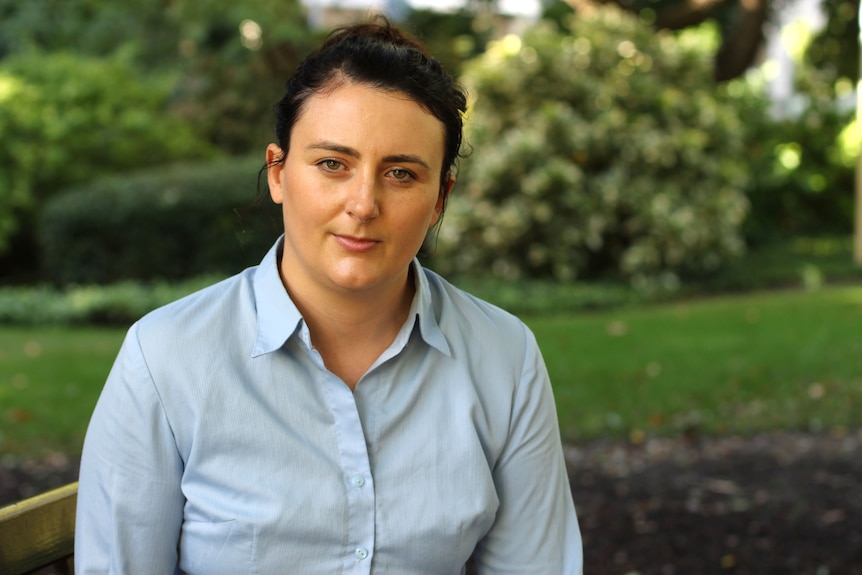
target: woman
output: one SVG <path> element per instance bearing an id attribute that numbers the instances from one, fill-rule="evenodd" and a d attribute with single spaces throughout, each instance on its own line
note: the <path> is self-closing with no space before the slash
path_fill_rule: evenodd
<path id="1" fill-rule="evenodd" d="M 85 443 L 80 474 L 75 556 L 77 573 L 297 573 L 302 575 L 344 573 L 461 573 L 472 554 L 479 573 L 581 573 L 581 542 L 564 464 L 549 379 L 532 333 L 516 318 L 451 286 L 415 260 L 427 231 L 438 222 L 455 181 L 453 170 L 460 146 L 465 97 L 450 76 L 415 43 L 384 22 L 338 30 L 301 65 L 276 108 L 276 142 L 265 150 L 271 199 L 283 206 L 284 233 L 258 266 L 147 315 L 130 329 L 94 412 Z"/>

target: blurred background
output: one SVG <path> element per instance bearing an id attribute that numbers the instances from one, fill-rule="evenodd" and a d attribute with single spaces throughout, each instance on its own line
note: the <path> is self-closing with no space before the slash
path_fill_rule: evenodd
<path id="1" fill-rule="evenodd" d="M 856 116 L 859 69 L 859 2 L 846 0 L 125 0 L 0 0 L 0 495 L 2 504 L 74 478 L 87 420 L 128 325 L 153 308 L 257 263 L 280 232 L 281 217 L 258 182 L 265 146 L 271 139 L 271 109 L 299 60 L 333 28 L 381 12 L 422 40 L 468 90 L 467 148 L 443 223 L 428 239 L 423 262 L 468 290 L 523 317 L 538 336 L 552 379 L 591 559 L 609 573 L 858 573 L 862 562 L 862 503 L 858 496 L 862 438 L 862 202 L 855 181 L 861 141 Z M 657 534 L 681 538 L 693 517 L 708 517 L 712 531 L 697 523 L 703 546 L 686 539 L 656 541 Z M 674 562 L 684 547 L 691 550 L 706 564 Z M 718 521 L 716 508 L 735 521 L 733 528 Z M 656 518 L 670 507 L 675 523 Z M 711 471 L 691 471 L 705 460 Z"/>
<path id="2" fill-rule="evenodd" d="M 804 236 L 825 238 L 822 248 L 848 253 L 853 230 L 854 169 L 858 152 L 854 97 L 858 66 L 858 6 L 852 2 L 806 0 L 583 2 L 450 0 L 446 2 L 395 1 L 132 1 L 120 6 L 100 1 L 21 2 L 0 2 L 0 195 L 0 278 L 6 283 L 107 283 L 124 280 L 182 279 L 206 273 L 227 273 L 254 262 L 275 231 L 251 218 L 257 192 L 248 171 L 270 139 L 270 109 L 299 59 L 331 28 L 381 11 L 418 35 L 468 87 L 474 101 L 467 128 L 473 155 L 463 163 L 460 190 L 434 248 L 431 265 L 454 274 L 479 269 L 501 278 L 623 279 L 643 289 L 673 290 L 686 281 L 704 281 L 752 250 Z"/>
<path id="3" fill-rule="evenodd" d="M 103 284 L 124 280 L 182 279 L 208 273 L 230 273 L 253 262 L 278 228 L 259 221 L 269 202 L 259 202 L 251 167 L 256 167 L 271 133 L 270 109 L 299 59 L 331 28 L 381 11 L 422 39 L 469 89 L 473 100 L 467 131 L 473 155 L 462 163 L 459 189 L 428 263 L 452 275 L 479 269 L 496 277 L 625 281 L 643 290 L 674 290 L 689 282 L 707 282 L 748 253 L 809 239 L 851 261 L 854 205 L 854 173 L 859 143 L 854 117 L 858 56 L 858 4 L 833 0 L 715 0 L 693 3 L 665 0 L 612 2 L 449 0 L 445 2 L 411 1 L 131 1 L 121 5 L 93 0 L 16 2 L 4 0 L 0 5 L 0 275 L 3 284 Z"/>

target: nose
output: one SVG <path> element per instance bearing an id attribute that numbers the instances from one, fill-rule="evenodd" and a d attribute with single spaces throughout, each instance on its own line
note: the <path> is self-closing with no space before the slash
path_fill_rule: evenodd
<path id="1" fill-rule="evenodd" d="M 363 175 L 357 178 L 356 185 L 351 188 L 347 202 L 346 209 L 348 214 L 359 222 L 367 222 L 375 218 L 379 215 L 379 208 L 376 177 L 370 175 Z"/>

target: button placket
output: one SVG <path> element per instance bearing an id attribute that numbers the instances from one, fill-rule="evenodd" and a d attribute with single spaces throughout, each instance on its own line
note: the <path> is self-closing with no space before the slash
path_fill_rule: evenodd
<path id="1" fill-rule="evenodd" d="M 369 575 L 374 551 L 375 539 L 375 504 L 374 483 L 370 465 L 370 460 L 363 427 L 359 414 L 354 395 L 346 385 L 334 375 L 327 373 L 323 382 L 323 387 L 330 403 L 335 427 L 346 499 L 347 520 L 344 525 L 347 544 L 343 550 L 343 574 L 348 575 Z"/>

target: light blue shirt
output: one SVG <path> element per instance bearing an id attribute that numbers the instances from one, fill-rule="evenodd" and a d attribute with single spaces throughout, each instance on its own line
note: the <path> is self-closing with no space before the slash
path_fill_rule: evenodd
<path id="1" fill-rule="evenodd" d="M 564 462 L 549 377 L 532 333 L 517 318 L 458 289 L 413 262 L 417 289 L 409 317 L 393 342 L 357 384 L 354 392 L 327 369 L 312 345 L 307 326 L 280 281 L 277 263 L 279 241 L 256 267 L 146 315 L 130 329 L 99 400 L 88 429 L 81 464 L 75 547 L 76 575 L 101 573 L 234 575 L 245 574 L 458 574 L 474 552 L 479 573 L 556 575 L 582 573 L 581 539 Z"/>

